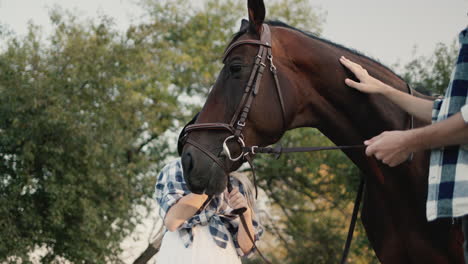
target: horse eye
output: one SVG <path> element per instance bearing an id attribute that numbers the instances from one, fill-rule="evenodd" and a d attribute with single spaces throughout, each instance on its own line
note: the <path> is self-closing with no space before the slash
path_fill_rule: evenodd
<path id="1" fill-rule="evenodd" d="M 229 68 L 231 73 L 237 73 L 241 71 L 242 67 L 242 65 L 238 64 L 233 64 L 232 66 L 231 64 Z"/>

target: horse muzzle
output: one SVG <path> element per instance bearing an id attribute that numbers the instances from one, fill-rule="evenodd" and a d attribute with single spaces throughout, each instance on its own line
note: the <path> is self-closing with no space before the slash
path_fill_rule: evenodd
<path id="1" fill-rule="evenodd" d="M 184 149 L 181 156 L 183 171 L 185 180 L 190 191 L 197 194 L 217 195 L 222 193 L 227 186 L 227 180 L 226 171 L 211 159 L 198 149 L 188 144 Z"/>

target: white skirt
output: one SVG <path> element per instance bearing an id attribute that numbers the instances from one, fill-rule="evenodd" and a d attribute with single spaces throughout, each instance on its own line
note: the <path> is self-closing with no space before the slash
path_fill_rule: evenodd
<path id="1" fill-rule="evenodd" d="M 229 241 L 226 248 L 219 247 L 214 241 L 210 233 L 208 224 L 207 226 L 196 225 L 192 230 L 194 236 L 192 244 L 190 247 L 186 248 L 183 243 L 178 231 L 171 232 L 167 231 L 164 235 L 160 249 L 156 257 L 156 264 L 187 264 L 191 263 L 196 264 L 217 264 L 221 263 L 232 264 L 241 264 L 241 260 L 236 251 L 231 235 L 229 235 Z"/>

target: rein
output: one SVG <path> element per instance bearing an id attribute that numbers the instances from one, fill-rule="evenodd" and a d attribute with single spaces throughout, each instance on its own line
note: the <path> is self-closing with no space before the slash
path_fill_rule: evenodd
<path id="1" fill-rule="evenodd" d="M 354 149 L 358 149 L 365 148 L 367 145 L 354 145 L 334 146 L 312 147 L 296 147 L 284 148 L 279 145 L 275 147 L 260 147 L 256 146 L 248 147 L 242 147 L 243 151 L 254 154 L 271 154 L 278 158 L 284 153 L 293 153 L 310 152 L 326 150 L 335 150 Z"/>
<path id="2" fill-rule="evenodd" d="M 271 32 L 268 24 L 263 24 L 260 40 L 242 40 L 232 43 L 226 50 L 223 57 L 223 63 L 232 50 L 241 45 L 252 45 L 259 46 L 258 52 L 254 59 L 254 65 L 238 107 L 235 112 L 229 124 L 225 123 L 200 123 L 187 125 L 183 132 L 182 142 L 189 144 L 198 149 L 215 162 L 224 172 L 228 180 L 227 185 L 228 191 L 231 192 L 232 188 L 230 181 L 229 171 L 220 157 L 226 157 L 233 162 L 240 161 L 247 161 L 252 169 L 256 198 L 258 194 L 256 180 L 255 168 L 252 161 L 254 155 L 259 154 L 268 154 L 275 155 L 276 159 L 283 153 L 308 152 L 328 150 L 364 149 L 366 145 L 331 146 L 321 147 L 299 147 L 283 148 L 280 146 L 273 147 L 245 146 L 244 138 L 242 131 L 246 124 L 247 117 L 253 101 L 259 90 L 264 71 L 269 61 L 269 69 L 273 76 L 279 103 L 282 111 L 283 128 L 286 130 L 286 111 L 280 85 L 277 74 L 277 70 L 273 62 L 271 39 Z M 228 131 L 231 135 L 225 138 L 223 145 L 223 150 L 217 154 L 213 153 L 197 142 L 189 138 L 189 133 L 198 130 L 220 130 Z M 362 177 L 355 201 L 352 216 L 345 245 L 340 263 L 345 264 L 347 259 L 362 198 L 365 181 Z M 256 246 L 254 238 L 250 233 L 244 215 L 246 208 L 239 208 L 231 212 L 231 214 L 239 215 L 241 222 L 253 246 L 265 263 L 270 264 L 271 262 L 267 260 Z M 235 157 L 227 145 L 232 141 L 236 142 L 240 147 L 241 153 Z M 410 123 L 410 127 L 413 128 L 413 116 L 411 116 Z M 208 199 L 199 210 L 200 211 L 211 199 Z M 409 93 L 413 94 L 411 89 L 408 85 Z"/>

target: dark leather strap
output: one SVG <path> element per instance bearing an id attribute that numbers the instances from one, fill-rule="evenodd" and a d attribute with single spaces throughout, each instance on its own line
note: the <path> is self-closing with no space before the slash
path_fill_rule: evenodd
<path id="1" fill-rule="evenodd" d="M 413 129 L 414 127 L 414 116 L 410 114 L 410 129 Z M 407 84 L 407 89 L 408 87 L 409 94 L 413 96 L 413 91 L 410 86 L 411 85 Z M 414 156 L 414 152 L 412 152 L 408 158 L 408 161 L 412 161 Z"/>
<path id="2" fill-rule="evenodd" d="M 363 179 L 362 177 L 360 183 L 359 187 L 355 201 L 353 210 L 352 217 L 350 224 L 346 241 L 342 256 L 340 263 L 342 264 L 346 264 L 353 236 L 360 206 L 364 189 L 365 183 L 364 177 Z"/>
<path id="3" fill-rule="evenodd" d="M 283 128 L 284 129 L 288 128 L 287 127 L 286 122 L 286 112 L 285 108 L 284 101 L 281 90 L 279 81 L 278 79 L 276 66 L 273 63 L 272 49 L 268 49 L 268 52 L 267 57 L 270 62 L 270 71 L 272 72 L 278 97 L 278 101 L 279 100 L 282 112 Z"/>
<path id="4" fill-rule="evenodd" d="M 260 47 L 257 55 L 255 58 L 254 64 L 247 84 L 244 90 L 244 93 L 242 98 L 238 106 L 236 111 L 233 116 L 231 120 L 230 125 L 234 127 L 236 124 L 236 122 L 240 113 L 243 108 L 242 106 L 244 106 L 246 101 L 250 96 L 251 98 L 251 93 L 252 85 L 254 85 L 256 81 L 255 77 L 257 76 L 257 73 L 260 66 L 262 62 L 262 55 L 264 48 Z"/>
<path id="5" fill-rule="evenodd" d="M 223 130 L 221 129 L 227 130 L 232 133 L 234 133 L 234 129 L 233 127 L 228 125 L 229 124 L 221 123 L 196 123 L 198 124 L 193 124 L 186 127 L 185 132 L 187 133 L 194 130 L 216 129 L 218 129 Z"/>
<path id="6" fill-rule="evenodd" d="M 254 181 L 255 195 L 255 199 L 259 198 L 258 197 L 258 190 L 256 176 L 255 169 L 253 164 L 253 160 L 251 156 L 250 155 L 246 155 L 244 158 L 246 159 L 250 167 L 251 167 L 253 179 Z"/>
<path id="7" fill-rule="evenodd" d="M 257 247 L 255 241 L 255 240 L 249 230 L 247 222 L 246 222 L 244 214 L 247 209 L 248 208 L 239 208 L 232 211 L 231 214 L 234 214 L 239 216 L 241 223 L 248 236 L 249 239 L 252 244 L 252 246 L 257 252 L 266 264 L 271 264 L 271 263 L 262 253 Z M 228 177 L 228 182 L 227 186 L 228 192 L 232 192 L 232 184 L 231 184 L 229 176 Z M 252 166 L 251 160 L 247 159 L 249 160 L 249 164 Z M 256 186 L 255 184 L 255 188 L 257 188 Z M 256 191 L 257 193 L 257 189 L 255 189 Z"/>
<path id="8" fill-rule="evenodd" d="M 272 154 L 277 155 L 277 157 L 283 153 L 309 152 L 327 150 L 334 150 L 357 149 L 361 149 L 366 147 L 366 145 L 346 145 L 342 146 L 332 146 L 310 147 L 300 147 L 282 148 L 281 146 L 271 147 L 259 147 L 255 146 L 251 147 L 242 147 L 243 152 L 255 154 L 259 153 L 268 154 Z"/>
<path id="9" fill-rule="evenodd" d="M 262 30 L 260 38 L 261 38 L 261 42 L 265 43 L 265 47 L 266 46 L 270 48 L 272 44 L 271 31 L 268 25 L 267 24 L 263 24 L 262 26 Z"/>
<path id="10" fill-rule="evenodd" d="M 197 215 L 201 213 L 208 205 L 211 201 L 213 197 L 212 195 L 208 196 L 207 198 L 202 205 L 195 213 L 194 215 Z"/>
<path id="11" fill-rule="evenodd" d="M 262 46 L 271 47 L 271 44 L 269 43 L 263 42 L 260 40 L 239 40 L 241 41 L 237 41 L 232 44 L 228 48 L 225 52 L 223 56 L 223 62 L 225 62 L 225 60 L 230 53 L 235 48 L 239 46 L 248 44 L 253 45 Z"/>
<path id="12" fill-rule="evenodd" d="M 239 216 L 241 223 L 242 224 L 244 229 L 248 235 L 250 241 L 252 242 L 253 246 L 253 247 L 257 252 L 265 263 L 270 264 L 272 263 L 262 254 L 262 253 L 257 247 L 255 243 L 255 241 L 252 235 L 249 231 L 248 225 L 247 225 L 244 214 L 240 214 Z"/>
<path id="13" fill-rule="evenodd" d="M 204 149 L 201 145 L 194 141 L 189 138 L 187 138 L 186 141 L 186 143 L 190 144 L 198 149 L 204 153 L 211 159 L 221 168 L 222 168 L 226 175 L 228 175 L 227 170 L 224 165 L 214 154 L 209 151 Z"/>
<path id="14" fill-rule="evenodd" d="M 251 107 L 253 100 L 258 92 L 258 91 L 266 64 L 265 65 L 266 60 L 266 56 L 267 52 L 265 47 L 260 46 L 259 51 L 259 55 L 258 53 L 256 60 L 256 64 L 260 56 L 260 60 L 259 64 L 254 66 L 258 70 L 253 71 L 256 75 L 253 83 L 254 87 L 249 89 L 245 104 L 244 105 L 240 104 L 238 108 L 242 109 L 238 118 L 236 115 L 233 118 L 233 120 L 239 120 L 235 124 L 235 131 L 234 135 L 237 137 L 240 137 Z"/>
<path id="15" fill-rule="evenodd" d="M 232 50 L 239 46 L 248 44 L 252 45 L 263 46 L 270 48 L 271 48 L 271 32 L 268 25 L 267 24 L 263 24 L 262 26 L 262 30 L 260 36 L 260 40 L 240 40 L 233 43 L 228 47 L 224 53 L 223 58 L 223 62 L 225 62 L 225 60 Z"/>

